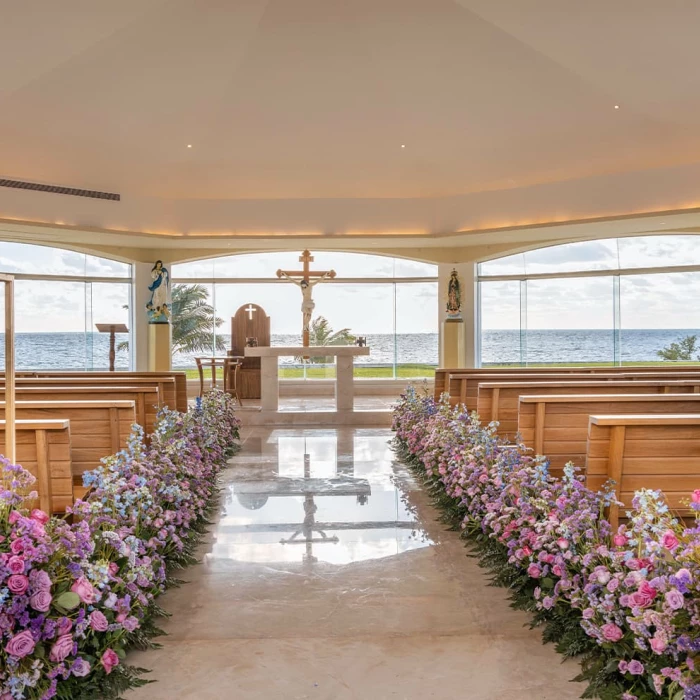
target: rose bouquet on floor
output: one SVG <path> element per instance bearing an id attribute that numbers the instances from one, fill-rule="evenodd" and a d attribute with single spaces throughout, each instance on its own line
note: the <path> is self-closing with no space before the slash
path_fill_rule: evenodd
<path id="1" fill-rule="evenodd" d="M 586 488 L 580 473 L 568 464 L 561 479 L 551 477 L 546 458 L 533 456 L 523 445 L 499 440 L 493 425 L 481 426 L 477 418 L 409 390 L 394 413 L 397 450 L 422 477 L 450 521 L 461 528 L 483 563 L 493 571 L 495 583 L 509 587 L 515 606 L 533 612 L 533 625 L 541 625 L 545 640 L 555 642 L 560 653 L 581 658 L 583 669 L 580 679 L 589 683 L 585 696 L 609 699 L 700 698 L 700 676 L 694 665 L 700 645 L 700 530 L 673 519 L 660 494 L 643 490 L 636 495 L 626 524 L 614 533 L 604 515 L 614 496 L 609 484 L 597 493 Z M 700 490 L 689 497 L 696 509 L 700 507 Z"/>
<path id="2" fill-rule="evenodd" d="M 41 511 L 24 508 L 35 496 L 30 490 L 34 479 L 28 472 L 3 460 L 0 466 L 0 699 L 61 697 L 68 698 L 116 697 L 125 689 L 142 683 L 139 670 L 122 664 L 127 646 L 144 646 L 157 630 L 153 622 L 160 612 L 155 598 L 167 588 L 169 569 L 189 563 L 216 490 L 216 478 L 238 438 L 238 425 L 229 396 L 213 391 L 195 411 L 185 414 L 161 410 L 154 435 L 146 442 L 142 430 L 136 426 L 126 449 L 104 460 L 101 467 L 85 476 L 92 489 L 88 500 L 76 502 L 72 510 L 73 522 L 48 516 Z"/>

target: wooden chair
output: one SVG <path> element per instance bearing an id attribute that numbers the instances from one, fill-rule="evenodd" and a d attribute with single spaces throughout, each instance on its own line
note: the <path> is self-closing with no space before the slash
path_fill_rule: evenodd
<path id="1" fill-rule="evenodd" d="M 240 406 L 243 406 L 240 394 L 240 374 L 242 363 L 240 358 L 229 356 L 224 359 L 224 390 L 233 396 Z"/>

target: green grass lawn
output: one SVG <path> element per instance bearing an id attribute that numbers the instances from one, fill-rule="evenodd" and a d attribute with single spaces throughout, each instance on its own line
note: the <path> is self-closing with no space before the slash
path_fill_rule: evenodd
<path id="1" fill-rule="evenodd" d="M 397 378 L 434 378 L 435 366 L 426 364 L 402 364 L 397 366 Z M 374 367 L 370 366 L 356 365 L 354 371 L 354 378 L 393 378 L 393 367 L 389 366 Z M 335 368 L 331 366 L 308 365 L 306 374 L 307 378 L 316 379 L 330 379 L 335 378 Z M 302 367 L 287 367 L 281 366 L 279 373 L 280 378 L 287 379 L 303 378 L 304 374 Z M 197 369 L 186 369 L 187 379 L 198 379 L 199 375 Z M 223 376 L 223 368 L 217 368 L 217 379 L 221 380 Z M 211 370 L 204 372 L 205 379 L 211 379 Z"/>

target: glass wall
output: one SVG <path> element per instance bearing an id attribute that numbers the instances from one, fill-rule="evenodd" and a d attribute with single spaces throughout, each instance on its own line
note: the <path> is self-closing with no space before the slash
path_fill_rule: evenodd
<path id="1" fill-rule="evenodd" d="M 352 343 L 357 336 L 364 336 L 371 351 L 370 356 L 356 358 L 356 377 L 387 378 L 410 376 L 431 376 L 438 361 L 437 266 L 413 261 L 353 253 L 314 252 L 313 270 L 336 270 L 337 278 L 319 283 L 312 292 L 315 306 L 312 322 L 316 321 L 317 332 L 312 335 L 312 344 L 323 345 L 337 338 L 344 343 Z M 206 288 L 214 317 L 221 320 L 208 345 L 192 353 L 174 351 L 173 366 L 185 368 L 194 367 L 194 355 L 212 352 L 222 356 L 230 346 L 230 320 L 241 306 L 252 303 L 262 306 L 271 318 L 271 341 L 273 345 L 301 345 L 301 292 L 294 284 L 277 279 L 276 270 L 300 270 L 299 253 L 281 252 L 233 256 L 172 266 L 173 283 L 183 290 L 199 284 Z M 290 378 L 324 378 L 334 376 L 334 366 L 317 357 L 308 363 L 301 363 L 292 358 L 279 358 L 284 366 L 280 376 Z"/>
<path id="2" fill-rule="evenodd" d="M 576 243 L 550 247 L 485 262 L 479 265 L 479 280 L 482 365 L 604 364 L 649 363 L 672 361 L 700 361 L 700 236 L 673 234 Z"/>
<path id="3" fill-rule="evenodd" d="M 124 323 L 129 327 L 129 307 L 131 284 L 131 265 L 115 261 L 56 248 L 0 241 L 0 272 L 15 274 L 16 367 L 20 370 L 109 370 L 109 335 L 97 333 L 96 323 Z M 118 336 L 116 341 L 124 347 L 116 356 L 116 369 L 129 369 L 128 335 Z M 4 339 L 0 343 L 0 363 L 4 363 Z"/>

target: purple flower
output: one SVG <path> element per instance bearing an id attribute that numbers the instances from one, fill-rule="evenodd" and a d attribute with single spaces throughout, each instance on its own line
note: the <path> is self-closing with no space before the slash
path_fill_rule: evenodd
<path id="1" fill-rule="evenodd" d="M 634 661 L 629 662 L 627 669 L 628 673 L 632 675 L 642 675 L 644 672 L 644 667 L 642 663 L 636 660 L 632 660 Z"/>
<path id="2" fill-rule="evenodd" d="M 26 591 L 29 585 L 29 581 L 28 577 L 22 574 L 12 574 L 7 581 L 7 586 L 10 591 L 11 592 L 16 595 L 21 595 Z"/>
<path id="3" fill-rule="evenodd" d="M 87 676 L 90 672 L 91 668 L 90 664 L 82 658 L 78 657 L 74 662 L 71 668 L 71 672 L 74 676 L 79 677 L 83 677 Z"/>
<path id="4" fill-rule="evenodd" d="M 678 590 L 672 589 L 667 591 L 664 597 L 666 603 L 672 610 L 676 610 L 680 609 L 684 607 L 685 600 L 683 595 Z"/>
<path id="5" fill-rule="evenodd" d="M 31 633 L 27 630 L 25 630 L 12 637 L 5 646 L 5 651 L 10 655 L 18 658 L 22 658 L 32 653 L 35 647 L 35 641 Z"/>

